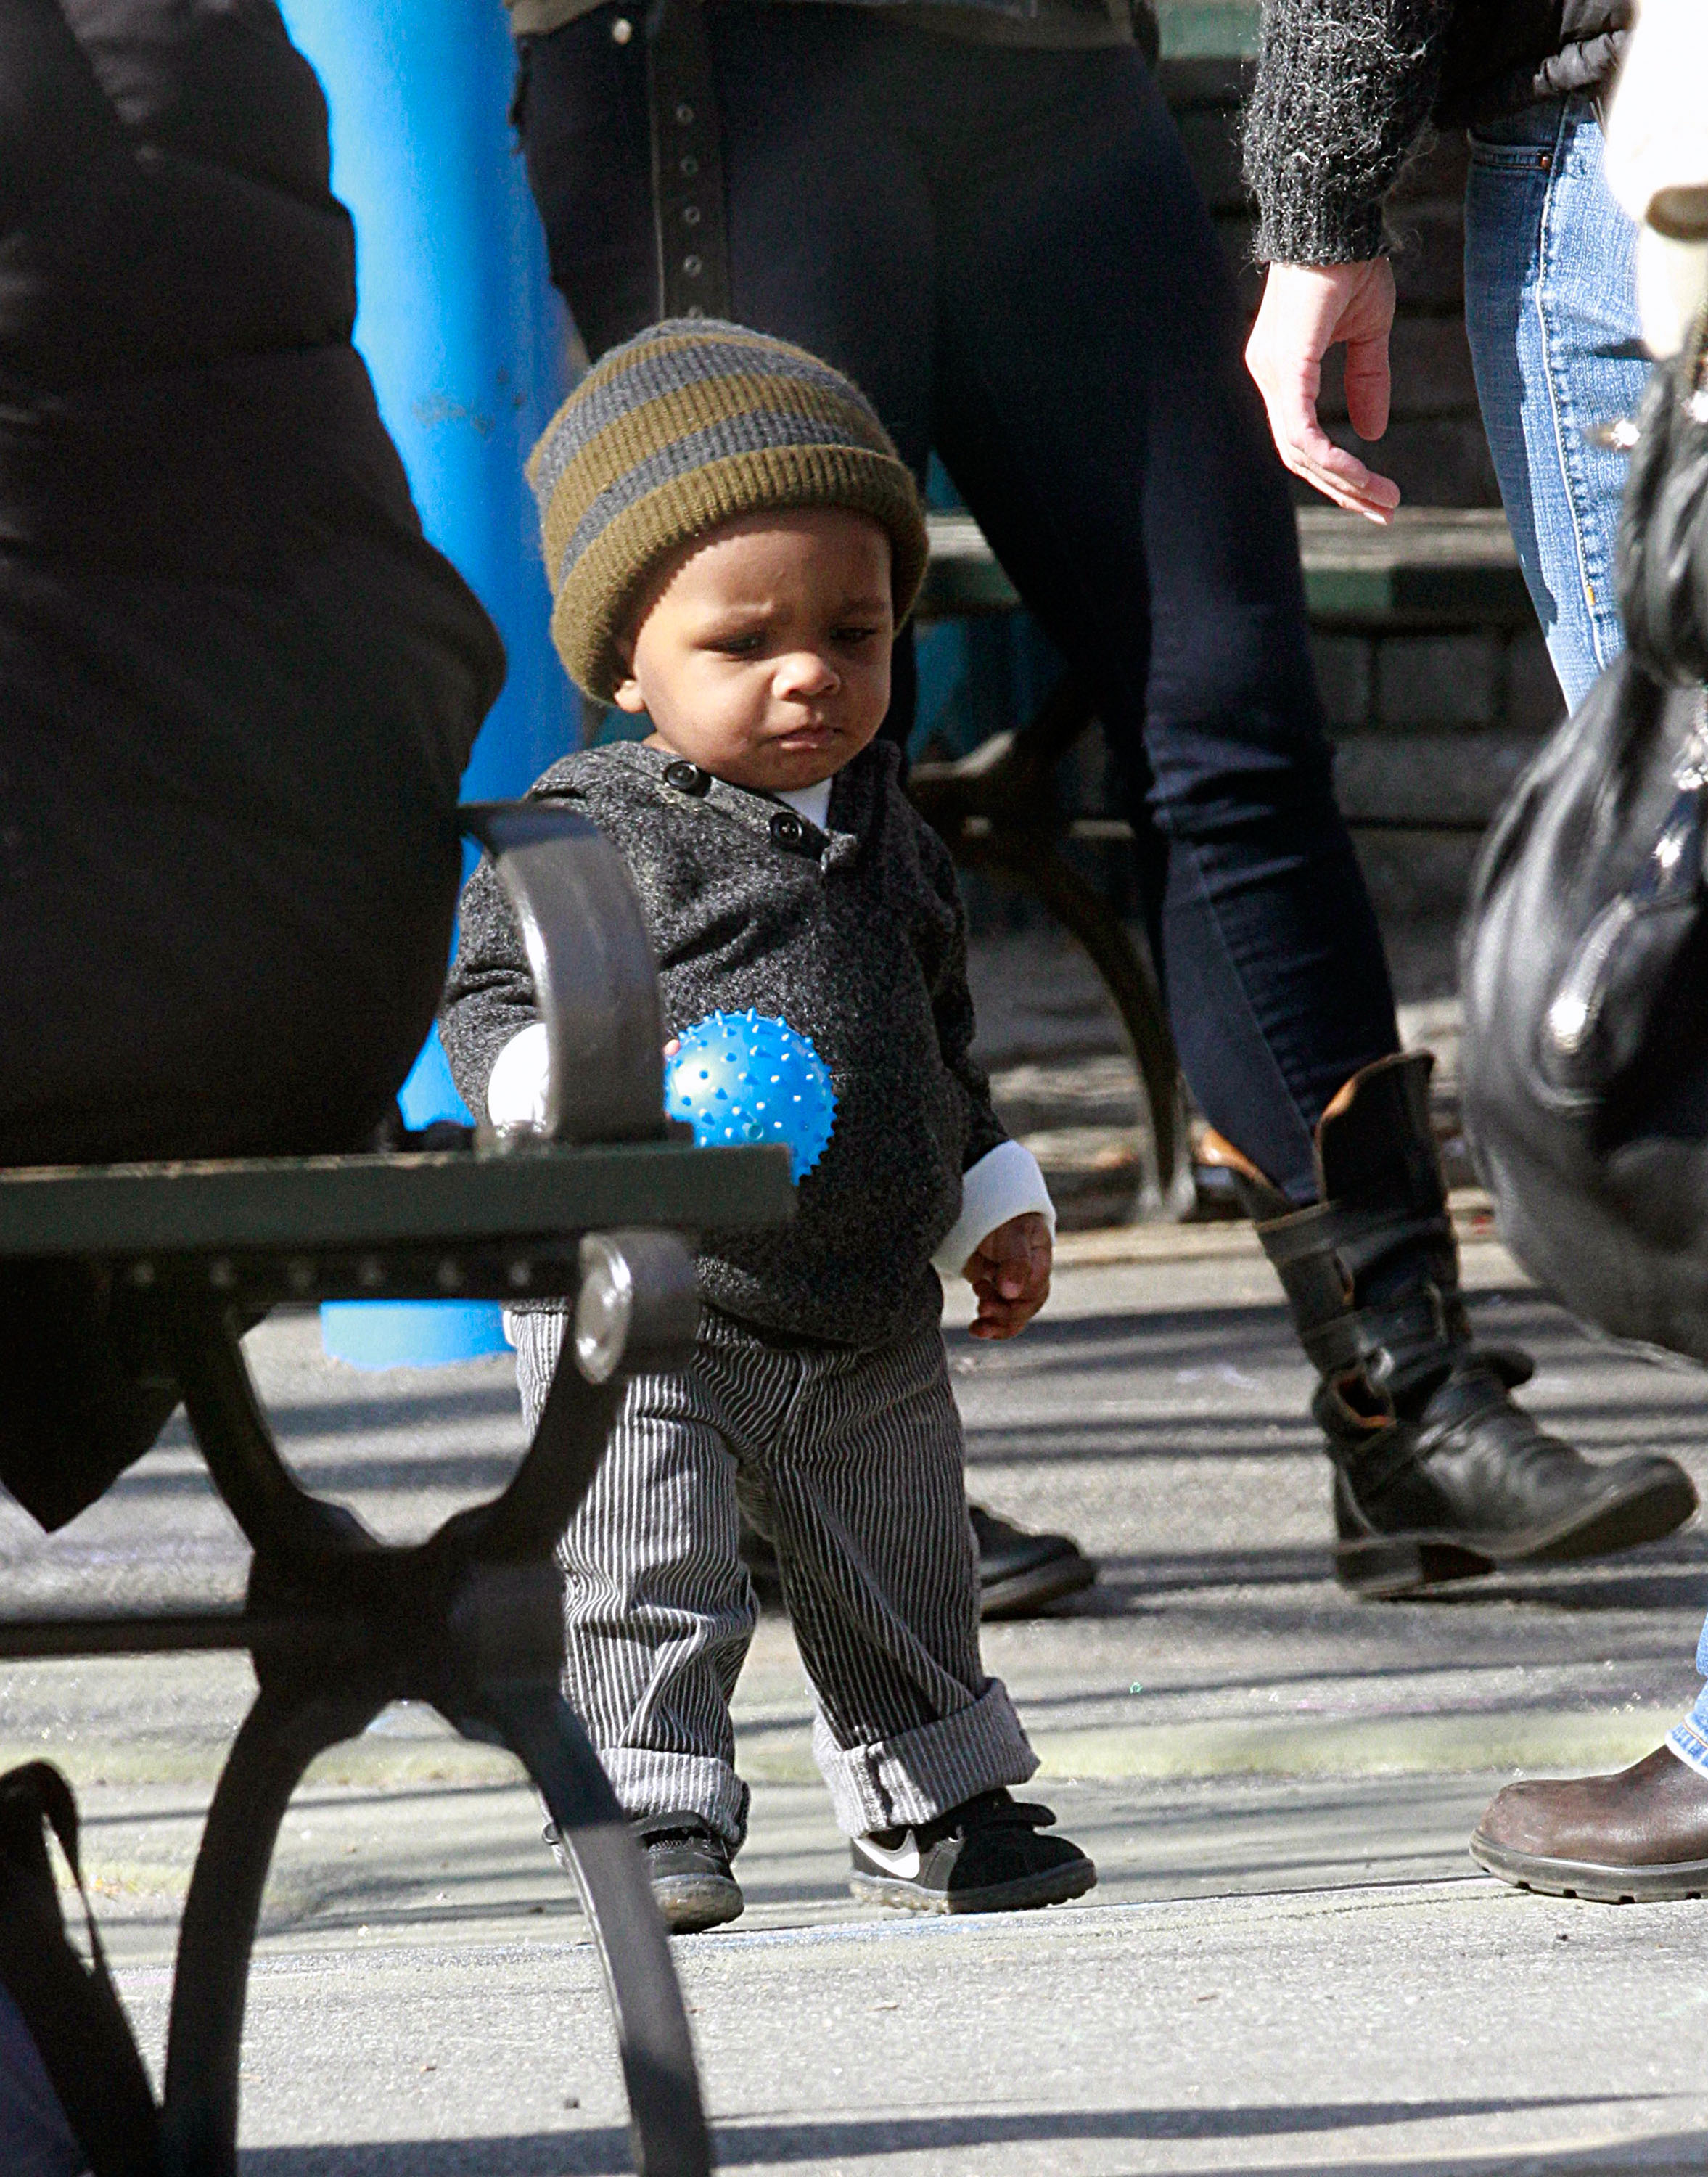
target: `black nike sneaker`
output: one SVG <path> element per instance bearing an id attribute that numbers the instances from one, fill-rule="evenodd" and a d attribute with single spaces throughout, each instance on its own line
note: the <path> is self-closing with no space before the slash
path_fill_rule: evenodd
<path id="1" fill-rule="evenodd" d="M 630 1818 L 630 1829 L 645 1857 L 654 1896 L 667 1929 L 673 1934 L 699 1932 L 727 1923 L 739 1918 L 745 1907 L 743 1894 L 732 1873 L 728 1846 L 697 1815 L 685 1812 L 667 1812 Z M 573 1869 L 555 1824 L 548 1822 L 543 1834 L 559 1867 L 573 1875 Z"/>
<path id="2" fill-rule="evenodd" d="M 1014 1801 L 1005 1788 L 980 1794 L 925 1825 L 873 1832 L 851 1841 L 851 1893 L 860 1901 L 917 1912 L 945 1913 L 1008 1911 L 1044 1907 L 1082 1895 L 1096 1885 L 1096 1869 L 1088 1856 L 1066 1838 L 1041 1835 L 1056 1819 L 1050 1809 Z"/>

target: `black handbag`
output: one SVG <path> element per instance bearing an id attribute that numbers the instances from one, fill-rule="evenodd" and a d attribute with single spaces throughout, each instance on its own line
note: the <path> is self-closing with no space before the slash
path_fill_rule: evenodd
<path id="1" fill-rule="evenodd" d="M 1460 944 L 1465 1132 L 1512 1252 L 1577 1314 L 1609 1332 L 1708 1361 L 1708 306 L 1680 357 L 1655 370 L 1645 397 L 1620 531 L 1620 597 L 1629 646 L 1523 776 L 1482 848 Z"/>
<path id="2" fill-rule="evenodd" d="M 160 2114 L 90 1914 L 79 1858 L 79 1820 L 71 1787 L 52 1765 L 36 1761 L 0 1775 L 0 1979 L 19 2011 L 87 2164 L 89 2177 L 161 2177 L 166 2168 Z M 91 1960 L 85 1965 L 68 1938 L 45 1839 L 50 1829 L 65 1854 L 83 1905 Z"/>

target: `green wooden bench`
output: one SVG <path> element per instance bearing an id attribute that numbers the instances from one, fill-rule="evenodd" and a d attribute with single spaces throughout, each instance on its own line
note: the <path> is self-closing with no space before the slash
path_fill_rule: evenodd
<path id="1" fill-rule="evenodd" d="M 779 1149 L 696 1149 L 671 1134 L 663 1115 L 660 1023 L 655 974 L 637 902 L 618 858 L 582 820 L 534 806 L 466 810 L 467 825 L 492 853 L 522 927 L 553 1056 L 548 1126 L 466 1153 L 0 1171 L 0 1259 L 12 1264 L 87 1262 L 111 1278 L 116 1314 L 178 1390 L 209 1472 L 254 1552 L 243 1610 L 0 1622 L 0 1655 L 14 1658 L 237 1649 L 250 1653 L 259 1687 L 214 1794 L 183 1915 L 171 2013 L 162 2112 L 162 2177 L 236 2177 L 239 2050 L 248 1965 L 267 1870 L 287 1801 L 309 1762 L 401 1698 L 429 1701 L 460 1734 L 509 1747 L 540 1790 L 568 1850 L 609 1990 L 630 2107 L 636 2168 L 654 2177 L 705 2177 L 712 2163 L 691 2046 L 666 1940 L 641 1858 L 592 1747 L 559 1689 L 565 1640 L 554 1545 L 597 1470 L 627 1375 L 679 1363 L 691 1349 L 698 1307 L 688 1234 L 700 1228 L 778 1225 L 793 1211 L 788 1152 Z M 446 1298 L 565 1301 L 573 1323 L 537 1432 L 506 1487 L 409 1547 L 382 1544 L 348 1510 L 306 1492 L 283 1463 L 241 1353 L 243 1332 L 281 1301 Z"/>
<path id="2" fill-rule="evenodd" d="M 1326 506 L 1299 509 L 1296 515 L 1308 614 L 1318 625 L 1445 630 L 1529 624 L 1534 614 L 1504 515 L 1494 508 L 1403 508 L 1385 528 Z M 933 511 L 928 516 L 931 554 L 916 613 L 925 622 L 1022 610 L 1022 601 L 970 514 Z"/>
<path id="3" fill-rule="evenodd" d="M 959 761 L 919 762 L 910 772 L 909 794 L 963 868 L 984 870 L 1027 891 L 1071 932 L 1094 962 L 1131 1043 L 1149 1121 L 1150 1164 L 1142 1180 L 1140 1201 L 1157 1213 L 1181 1200 L 1187 1148 L 1179 1068 L 1154 975 L 1118 914 L 1061 851 L 1067 840 L 1131 842 L 1127 821 L 1113 814 L 1064 816 L 1056 793 L 1056 767 L 1096 719 L 1093 696 L 1071 674 L 1061 682 L 1032 718 L 992 736 Z M 1387 528 L 1327 507 L 1300 510 L 1298 519 L 1307 603 L 1312 625 L 1322 629 L 1450 631 L 1529 624 L 1533 612 L 1503 515 L 1491 509 L 1404 509 Z M 1018 612 L 1023 603 L 970 514 L 931 513 L 930 564 L 916 613 L 925 624 Z M 1448 812 L 1435 820 L 1361 812 L 1354 828 L 1479 830 L 1482 820 Z"/>

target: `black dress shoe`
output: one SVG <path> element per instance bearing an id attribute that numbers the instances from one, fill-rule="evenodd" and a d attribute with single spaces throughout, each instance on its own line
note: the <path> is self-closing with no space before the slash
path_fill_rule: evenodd
<path id="1" fill-rule="evenodd" d="M 1066 1534 L 1030 1532 L 976 1505 L 969 1506 L 979 1558 L 982 1619 L 1014 1619 L 1031 1617 L 1094 1584 L 1098 1568 Z M 739 1546 L 741 1558 L 761 1604 L 772 1609 L 783 1606 L 781 1576 L 772 1542 L 743 1520 Z"/>
<path id="2" fill-rule="evenodd" d="M 1397 1596 L 1506 1567 L 1598 1557 L 1664 1536 L 1692 1516 L 1698 1496 L 1684 1469 L 1662 1454 L 1638 1454 L 1600 1465 L 1543 1430 L 1509 1395 L 1531 1372 L 1527 1356 L 1476 1345 L 1460 1291 L 1458 1255 L 1428 1118 L 1428 1055 L 1415 1054 L 1367 1067 L 1337 1097 L 1317 1129 L 1319 1203 L 1298 1210 L 1240 1159 L 1233 1166 L 1319 1383 L 1311 1405 L 1334 1465 L 1335 1577 L 1369 1597 Z"/>
<path id="3" fill-rule="evenodd" d="M 979 1557 L 981 1618 L 988 1621 L 1031 1617 L 1094 1584 L 1098 1568 L 1066 1534 L 1028 1531 L 974 1503 L 969 1508 Z"/>
<path id="4" fill-rule="evenodd" d="M 1470 1841 L 1471 1855 L 1487 1871 L 1515 1886 L 1558 1896 L 1618 1904 L 1708 1896 L 1708 1779 L 1664 1745 L 1639 1763 L 1615 1775 L 1565 1781 L 1524 1781 L 1507 1787 L 1494 1798 Z"/>
<path id="5" fill-rule="evenodd" d="M 780 1570 L 772 1543 L 743 1516 L 739 1521 L 739 1553 L 761 1607 L 773 1610 L 782 1608 L 783 1601 Z"/>

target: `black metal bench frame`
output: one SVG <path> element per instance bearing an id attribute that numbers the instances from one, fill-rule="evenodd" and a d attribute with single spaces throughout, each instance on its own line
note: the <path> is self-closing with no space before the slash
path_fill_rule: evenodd
<path id="1" fill-rule="evenodd" d="M 185 1906 L 172 2002 L 162 2111 L 166 2177 L 236 2177 L 239 2053 L 248 1969 L 267 1872 L 287 1802 L 309 1763 L 401 1698 L 429 1702 L 459 1734 L 509 1749 L 538 1788 L 568 1850 L 614 2012 L 636 2168 L 648 2177 L 707 2177 L 711 2157 L 688 2026 L 643 1863 L 586 1732 L 560 1694 L 565 1631 L 554 1547 L 598 1469 L 627 1373 L 678 1363 L 691 1348 L 697 1306 L 685 1230 L 783 1222 L 792 1203 L 786 1150 L 698 1150 L 665 1136 L 656 982 L 638 905 L 616 857 L 580 819 L 529 806 L 464 812 L 495 860 L 521 923 L 553 1053 L 551 1109 L 542 1135 L 467 1154 L 0 1172 L 0 1259 L 96 1261 L 177 1386 L 211 1476 L 254 1552 L 243 1611 L 0 1622 L 0 1655 L 11 1659 L 241 1648 L 252 1656 L 259 1689 L 217 1783 Z M 349 1511 L 304 1491 L 282 1460 L 240 1350 L 243 1332 L 280 1302 L 374 1297 L 573 1301 L 576 1318 L 532 1441 L 505 1489 L 408 1547 L 382 1545 Z"/>
<path id="2" fill-rule="evenodd" d="M 1030 719 L 995 734 L 959 761 L 919 762 L 909 773 L 909 794 L 963 868 L 985 870 L 1029 892 L 1082 946 L 1104 983 L 1128 1039 L 1150 1115 L 1153 1157 L 1140 1188 L 1140 1214 L 1167 1214 L 1185 1193 L 1186 1100 L 1175 1049 L 1154 971 L 1106 898 L 1061 852 L 1066 840 L 1132 840 L 1131 827 L 1121 817 L 1065 818 L 1055 783 L 1059 763 L 1098 719 L 1094 696 L 1068 672 Z M 1301 516 L 1301 554 L 1310 618 L 1316 627 L 1449 630 L 1528 624 L 1534 614 L 1509 534 L 1478 512 L 1429 511 L 1421 520 L 1409 512 L 1390 532 L 1314 508 Z M 931 516 L 932 554 L 915 614 L 924 623 L 1016 613 L 1024 603 L 969 516 Z M 1364 813 L 1350 819 L 1353 830 L 1482 830 L 1482 823 L 1452 818 L 1428 824 Z"/>

